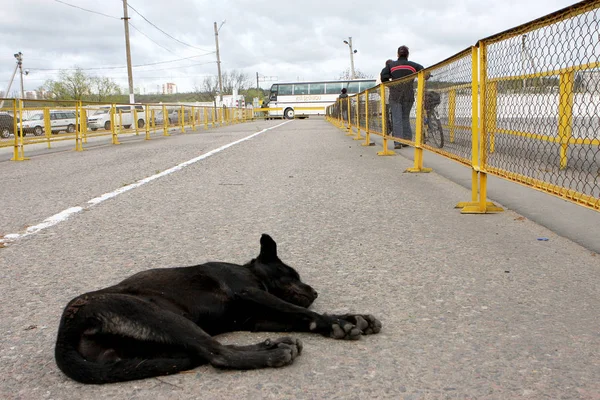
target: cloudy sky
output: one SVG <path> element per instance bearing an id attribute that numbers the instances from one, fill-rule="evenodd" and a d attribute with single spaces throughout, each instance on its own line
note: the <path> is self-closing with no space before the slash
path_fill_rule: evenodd
<path id="1" fill-rule="evenodd" d="M 243 0 L 128 0 L 134 84 L 143 93 L 157 92 L 157 86 L 167 82 L 175 82 L 180 92 L 193 90 L 208 76 L 217 74 L 214 27 L 212 23 L 226 21 L 218 32 L 222 71 L 237 70 L 246 73 L 256 82 L 256 72 L 264 79 L 260 86 L 267 88 L 273 83 L 268 78 L 284 81 L 334 79 L 350 66 L 349 47 L 342 41 L 350 37 L 357 52 L 354 57 L 356 69 L 375 78 L 387 58 L 394 58 L 397 47 L 405 43 L 411 50 L 411 59 L 428 67 L 474 44 L 478 40 L 576 3 L 570 0 L 423 0 L 415 2 L 402 1 L 312 0 L 295 1 Z M 25 90 L 35 90 L 48 78 L 57 79 L 60 69 L 81 68 L 91 75 L 111 77 L 125 89 L 127 80 L 122 0 L 3 0 L 0 29 L 0 91 L 6 89 L 16 63 L 13 53 L 23 52 L 23 66 L 31 71 L 24 79 Z M 11 91 L 19 87 L 17 79 Z"/>

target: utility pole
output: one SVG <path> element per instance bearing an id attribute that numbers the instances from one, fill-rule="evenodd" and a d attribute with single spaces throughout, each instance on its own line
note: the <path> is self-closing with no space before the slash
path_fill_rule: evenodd
<path id="1" fill-rule="evenodd" d="M 260 82 L 277 81 L 279 77 L 275 76 L 260 76 L 258 72 L 256 72 L 257 88 L 258 89 L 260 89 L 259 81 Z"/>
<path id="2" fill-rule="evenodd" d="M 127 0 L 123 0 L 124 17 L 122 18 L 124 21 L 126 52 L 127 63 L 128 77 L 130 105 L 135 103 L 133 83 L 132 69 L 131 60 L 130 46 L 129 35 L 129 20 L 128 13 Z"/>
<path id="3" fill-rule="evenodd" d="M 214 22 L 215 41 L 216 43 L 216 54 L 217 60 L 218 74 L 219 90 L 221 97 L 223 94 L 222 78 L 221 69 L 221 65 L 219 48 L 218 33 L 220 29 L 225 22 L 224 20 L 218 28 L 217 26 L 217 22 Z"/>
<path id="4" fill-rule="evenodd" d="M 354 61 L 353 57 L 356 52 L 357 54 L 357 50 L 353 50 L 352 43 L 352 37 L 349 37 L 347 42 L 346 40 L 342 41 L 349 46 L 350 55 L 351 67 L 351 79 L 355 79 L 356 77 L 354 65 Z"/>

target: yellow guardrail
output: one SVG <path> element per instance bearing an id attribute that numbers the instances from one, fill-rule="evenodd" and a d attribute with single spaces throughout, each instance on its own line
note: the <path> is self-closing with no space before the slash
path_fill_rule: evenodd
<path id="1" fill-rule="evenodd" d="M 255 119 L 287 118 L 281 114 L 285 111 L 283 107 L 264 107 L 253 109 Z M 321 115 L 325 115 L 326 111 L 326 107 L 305 107 L 302 106 L 298 107 L 293 107 L 294 113 L 294 118 L 303 118 L 307 116 L 301 112 L 308 111 L 317 111 Z M 279 112 L 277 115 L 269 114 L 273 112 Z M 300 116 L 297 115 L 300 114 Z"/>
<path id="2" fill-rule="evenodd" d="M 414 165 L 409 172 L 427 172 L 423 165 L 424 149 L 471 167 L 472 173 L 472 195 L 470 200 L 457 205 L 465 213 L 485 213 L 502 210 L 487 200 L 487 174 L 493 174 L 600 211 L 600 76 L 600 55 L 597 42 L 598 35 L 597 22 L 600 18 L 600 0 L 590 0 L 581 2 L 520 26 L 481 40 L 475 45 L 414 75 L 399 80 L 388 82 L 338 102 L 327 109 L 327 119 L 369 145 L 371 133 L 383 137 L 383 149 L 379 155 L 395 154 L 387 147 L 390 140 L 414 146 Z M 410 117 L 411 130 L 415 133 L 411 140 L 397 139 L 390 128 L 389 92 L 397 85 L 413 85 L 415 101 Z M 427 104 L 432 92 L 438 100 L 433 107 Z"/>
<path id="3" fill-rule="evenodd" d="M 145 135 L 145 140 L 150 140 L 153 133 L 168 136 L 177 131 L 185 134 L 187 129 L 207 128 L 244 122 L 254 119 L 253 111 L 249 109 L 218 107 L 208 107 L 174 104 L 109 104 L 75 101 L 1 99 L 4 107 L 0 110 L 0 147 L 14 147 L 13 161 L 25 161 L 24 149 L 26 145 L 45 143 L 49 149 L 55 141 L 74 141 L 76 151 L 82 151 L 89 138 L 104 136 L 110 136 L 113 144 L 119 144 L 119 135 Z"/>

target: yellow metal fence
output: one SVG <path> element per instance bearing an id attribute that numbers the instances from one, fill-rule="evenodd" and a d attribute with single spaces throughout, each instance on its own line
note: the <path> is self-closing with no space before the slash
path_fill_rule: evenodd
<path id="1" fill-rule="evenodd" d="M 380 155 L 395 154 L 388 147 L 388 140 L 415 146 L 415 164 L 411 172 L 427 172 L 423 165 L 424 149 L 472 167 L 472 199 L 458 205 L 466 213 L 484 213 L 500 210 L 487 200 L 487 174 L 493 174 L 560 197 L 600 211 L 600 42 L 598 38 L 600 0 L 581 2 L 534 21 L 479 41 L 476 45 L 409 77 L 385 83 L 335 104 L 327 109 L 327 118 L 368 145 L 370 133 L 383 137 L 384 147 Z M 390 92 L 412 86 L 415 101 L 410 116 L 411 140 L 399 140 L 390 113 Z M 348 117 L 343 117 L 344 108 L 349 110 Z"/>
<path id="2" fill-rule="evenodd" d="M 90 137 L 110 136 L 113 144 L 119 144 L 119 135 L 145 135 L 145 139 L 149 140 L 156 134 L 168 136 L 175 132 L 185 133 L 187 129 L 207 128 L 249 121 L 254 118 L 252 110 L 239 108 L 188 106 L 176 104 L 105 104 L 70 101 L 29 100 L 3 99 L 3 106 L 0 110 L 0 147 L 14 147 L 13 161 L 27 160 L 24 149 L 26 145 L 44 143 L 50 148 L 55 141 L 75 141 L 75 150 L 81 151 Z"/>

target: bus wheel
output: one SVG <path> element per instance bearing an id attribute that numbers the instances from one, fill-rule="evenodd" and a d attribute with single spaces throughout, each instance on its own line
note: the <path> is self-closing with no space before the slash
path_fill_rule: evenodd
<path id="1" fill-rule="evenodd" d="M 295 116 L 294 110 L 291 108 L 287 108 L 284 112 L 284 117 L 287 119 L 294 119 L 294 114 Z"/>

